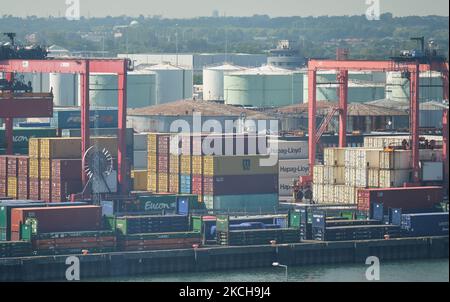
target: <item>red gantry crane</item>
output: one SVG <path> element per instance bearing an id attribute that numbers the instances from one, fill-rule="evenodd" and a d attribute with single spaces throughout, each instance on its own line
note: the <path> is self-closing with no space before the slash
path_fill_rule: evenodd
<path id="1" fill-rule="evenodd" d="M 308 113 L 309 153 L 310 173 L 309 177 L 302 178 L 301 182 L 311 182 L 316 161 L 316 148 L 324 129 L 331 120 L 326 117 L 318 130 L 316 126 L 317 106 L 316 108 L 317 71 L 333 70 L 338 72 L 338 76 L 340 89 L 338 106 L 335 111 L 331 110 L 334 113 L 339 111 L 339 147 L 346 147 L 346 125 L 348 97 L 348 71 L 377 71 L 382 72 L 397 71 L 401 72 L 410 79 L 410 131 L 412 139 L 413 182 L 417 184 L 420 183 L 419 148 L 419 80 L 420 72 L 429 71 L 436 71 L 442 74 L 444 90 L 443 96 L 445 100 L 448 100 L 449 94 L 449 68 L 448 63 L 443 60 L 433 60 L 425 62 L 420 59 L 411 58 L 403 60 L 370 61 L 356 60 L 319 60 L 311 59 L 308 64 L 308 96 L 309 108 Z M 445 168 L 444 182 L 444 186 L 448 187 L 448 128 L 448 110 L 445 110 L 443 118 L 443 159 Z"/>
<path id="2" fill-rule="evenodd" d="M 86 59 L 68 58 L 66 59 L 32 59 L 28 60 L 20 59 L 8 59 L 0 60 L 0 72 L 5 73 L 7 79 L 12 79 L 14 73 L 76 73 L 80 75 L 81 107 L 81 125 L 82 155 L 89 149 L 90 136 L 89 129 L 89 77 L 90 73 L 112 73 L 118 75 L 118 180 L 120 193 L 125 195 L 129 193 L 128 182 L 129 174 L 126 159 L 126 119 L 127 97 L 126 86 L 127 88 L 127 73 L 131 65 L 129 59 Z M 38 105 L 36 100 L 27 99 L 25 95 L 25 100 L 20 100 L 12 98 L 7 98 L 0 101 L 0 117 L 6 118 L 6 139 L 8 147 L 12 146 L 13 137 L 12 132 L 12 117 L 24 117 L 17 114 L 21 111 L 26 112 L 38 117 L 42 109 L 48 115 L 48 107 Z M 83 186 L 88 182 L 87 177 L 84 172 L 82 176 Z M 7 149 L 12 154 L 12 148 Z"/>

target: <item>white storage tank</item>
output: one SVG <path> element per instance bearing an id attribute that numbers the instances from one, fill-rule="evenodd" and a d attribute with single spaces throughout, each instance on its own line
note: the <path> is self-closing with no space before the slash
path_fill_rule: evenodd
<path id="1" fill-rule="evenodd" d="M 420 89 L 419 87 L 420 102 L 438 101 L 442 101 L 443 97 L 443 83 L 441 73 L 432 71 L 434 72 L 421 72 L 420 75 Z M 410 92 L 410 82 L 407 78 L 403 77 L 401 72 L 388 72 L 386 82 L 386 98 L 396 101 L 404 101 L 409 102 Z"/>
<path id="2" fill-rule="evenodd" d="M 191 70 L 169 64 L 159 64 L 151 66 L 145 68 L 146 71 L 153 71 L 156 75 L 156 86 L 157 100 L 156 104 L 161 104 L 186 99 L 191 99 L 193 95 L 193 71 Z"/>
<path id="3" fill-rule="evenodd" d="M 348 95 L 348 103 L 363 102 L 367 102 L 386 98 L 385 97 L 385 85 L 386 77 L 385 73 L 375 72 L 369 72 L 356 71 L 352 72 L 349 72 Z M 337 71 L 321 71 L 317 73 L 317 92 L 316 99 L 319 101 L 337 101 L 339 98 L 338 91 L 339 93 L 339 86 L 337 82 Z M 306 72 L 303 77 L 303 99 L 306 104 L 308 101 L 308 75 Z"/>
<path id="4" fill-rule="evenodd" d="M 280 107 L 300 103 L 302 102 L 301 73 L 268 65 L 262 67 L 235 72 L 224 75 L 224 99 L 226 104 L 231 105 L 259 107 Z"/>
<path id="5" fill-rule="evenodd" d="M 157 100 L 156 89 L 156 74 L 149 71 L 137 71 L 133 72 L 129 72 L 127 79 L 127 108 L 140 108 L 155 105 Z M 118 78 L 116 74 L 98 74 L 90 74 L 90 105 L 100 107 L 117 107 L 118 95 Z"/>
<path id="6" fill-rule="evenodd" d="M 77 74 L 50 73 L 49 78 L 49 85 L 53 92 L 54 98 L 54 105 L 64 107 L 73 106 L 78 104 L 78 88 L 77 86 L 79 82 Z"/>
<path id="7" fill-rule="evenodd" d="M 203 100 L 224 100 L 224 75 L 233 72 L 239 71 L 244 69 L 244 67 L 228 64 L 212 67 L 208 67 L 203 69 Z"/>

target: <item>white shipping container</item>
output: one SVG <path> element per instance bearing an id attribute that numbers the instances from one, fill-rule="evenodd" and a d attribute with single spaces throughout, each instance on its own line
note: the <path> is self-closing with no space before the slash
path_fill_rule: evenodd
<path id="1" fill-rule="evenodd" d="M 324 150 L 324 164 L 328 166 L 344 166 L 345 164 L 345 148 L 327 148 L 325 149 Z"/>
<path id="2" fill-rule="evenodd" d="M 379 186 L 379 176 L 380 170 L 378 169 L 369 169 L 368 174 L 368 186 L 371 188 L 378 188 Z"/>
<path id="3" fill-rule="evenodd" d="M 365 137 L 364 140 L 364 147 L 367 148 L 385 148 L 391 146 L 401 146 L 403 142 L 404 141 L 411 142 L 411 136 L 407 136 L 403 135 L 405 136 L 387 136 L 369 137 Z M 438 143 L 439 144 L 437 145 L 442 144 L 443 137 L 441 136 L 435 136 L 428 135 L 424 136 L 420 136 L 429 141 L 434 141 Z"/>
<path id="4" fill-rule="evenodd" d="M 396 170 L 405 169 L 412 169 L 412 150 L 396 150 L 392 152 L 387 151 L 385 152 L 380 152 L 380 169 L 392 169 Z"/>
<path id="5" fill-rule="evenodd" d="M 363 168 L 365 167 L 370 168 L 379 168 L 380 153 L 383 149 L 377 149 L 355 148 L 346 148 L 345 153 L 345 167 Z"/>
<path id="6" fill-rule="evenodd" d="M 328 204 L 334 204 L 335 198 L 334 193 L 335 195 L 335 192 L 334 185 L 327 184 L 325 185 L 324 186 L 324 199 L 323 203 Z"/>
<path id="7" fill-rule="evenodd" d="M 421 166 L 422 178 L 423 181 L 442 181 L 443 179 L 443 169 L 444 167 L 443 162 L 421 162 Z"/>
<path id="8" fill-rule="evenodd" d="M 279 159 L 308 159 L 308 141 L 295 141 L 269 140 L 269 152 L 274 153 L 278 152 Z"/>
<path id="9" fill-rule="evenodd" d="M 293 191 L 294 183 L 292 178 L 279 178 L 279 196 L 288 197 L 288 196 L 291 197 L 293 196 Z"/>
<path id="10" fill-rule="evenodd" d="M 313 171 L 313 183 L 318 184 L 323 184 L 325 180 L 325 166 L 321 165 L 315 165 Z"/>
<path id="11" fill-rule="evenodd" d="M 148 135 L 149 134 L 134 134 L 134 151 L 147 151 L 148 145 L 147 141 Z"/>
<path id="12" fill-rule="evenodd" d="M 344 185 L 335 185 L 334 188 L 334 203 L 337 204 L 341 204 L 345 203 L 345 190 L 346 186 Z"/>
<path id="13" fill-rule="evenodd" d="M 146 151 L 134 151 L 134 153 L 133 166 L 135 170 L 145 170 L 147 169 L 148 161 L 148 152 Z"/>
<path id="14" fill-rule="evenodd" d="M 279 177 L 282 178 L 299 178 L 297 177 L 309 175 L 310 171 L 309 166 L 309 160 L 307 159 L 296 159 L 292 160 L 279 160 Z"/>
<path id="15" fill-rule="evenodd" d="M 345 169 L 344 167 L 330 166 L 325 166 L 324 169 L 324 183 L 327 184 L 344 184 L 345 182 Z"/>
<path id="16" fill-rule="evenodd" d="M 345 169 L 345 184 L 348 186 L 356 186 L 356 170 L 355 168 L 347 167 Z"/>
<path id="17" fill-rule="evenodd" d="M 313 184 L 313 200 L 317 203 L 321 204 L 325 203 L 324 192 L 324 185 L 322 184 Z"/>
<path id="18" fill-rule="evenodd" d="M 349 186 L 346 186 L 345 191 L 345 198 L 344 203 L 347 204 L 357 204 L 357 196 L 358 188 L 353 187 Z"/>
<path id="19" fill-rule="evenodd" d="M 381 188 L 401 187 L 406 183 L 410 182 L 412 173 L 412 170 L 407 169 L 409 170 L 380 170 L 379 184 Z"/>

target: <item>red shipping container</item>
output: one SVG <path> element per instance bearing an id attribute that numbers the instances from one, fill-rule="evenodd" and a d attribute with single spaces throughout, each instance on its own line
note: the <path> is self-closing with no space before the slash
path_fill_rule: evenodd
<path id="1" fill-rule="evenodd" d="M 12 240 L 17 241 L 19 240 L 20 226 L 29 218 L 33 218 L 37 220 L 37 228 L 39 233 L 60 232 L 91 231 L 101 230 L 101 207 L 97 206 L 87 205 L 88 206 L 64 207 L 25 208 L 16 208 L 11 210 L 11 235 Z"/>
<path id="2" fill-rule="evenodd" d="M 443 201 L 443 187 L 403 187 L 401 188 L 365 189 L 360 189 L 358 192 L 358 210 L 365 211 L 371 211 L 371 206 L 375 203 L 382 203 L 385 211 L 387 212 L 390 208 L 399 208 L 405 210 L 410 210 L 431 209 L 437 204 Z"/>
<path id="3" fill-rule="evenodd" d="M 51 181 L 49 180 L 40 179 L 40 200 L 47 202 L 51 202 Z"/>
<path id="4" fill-rule="evenodd" d="M 81 159 L 58 159 L 52 161 L 52 179 L 59 179 L 63 181 L 76 180 L 81 180 L 82 176 L 82 163 Z"/>
<path id="5" fill-rule="evenodd" d="M 17 158 L 18 166 L 18 170 L 17 172 L 18 178 L 22 178 L 24 179 L 29 177 L 29 157 L 27 156 L 18 156 Z"/>
<path id="6" fill-rule="evenodd" d="M 203 176 L 201 175 L 193 175 L 192 178 L 192 194 L 196 194 L 203 195 Z"/>
<path id="7" fill-rule="evenodd" d="M 0 156 L 0 178 L 4 178 L 6 179 L 8 175 L 7 176 L 8 166 L 8 157 L 6 156 Z"/>
<path id="8" fill-rule="evenodd" d="M 34 200 L 41 200 L 40 197 L 40 180 L 37 178 L 29 178 L 29 199 Z"/>
<path id="9" fill-rule="evenodd" d="M 15 156 L 9 156 L 7 161 L 8 163 L 7 165 L 8 177 L 17 177 L 18 166 L 16 165 L 18 164 L 17 157 Z"/>
<path id="10" fill-rule="evenodd" d="M 20 177 L 19 179 L 18 177 L 18 199 L 20 200 L 24 200 L 29 199 L 29 182 L 28 178 L 24 178 Z"/>
<path id="11" fill-rule="evenodd" d="M 66 202 L 70 200 L 69 198 L 70 194 L 74 194 L 82 192 L 83 186 L 82 187 L 82 182 L 80 180 L 68 181 L 57 181 L 53 180 L 52 182 L 51 197 L 51 202 Z"/>

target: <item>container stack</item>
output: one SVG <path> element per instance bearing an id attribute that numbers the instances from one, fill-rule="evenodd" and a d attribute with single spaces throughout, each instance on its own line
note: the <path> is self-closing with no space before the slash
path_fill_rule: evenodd
<path id="1" fill-rule="evenodd" d="M 1 155 L 3 156 L 0 156 L 0 197 L 7 197 L 8 191 L 7 187 L 8 181 L 8 158 L 9 157 Z"/>
<path id="2" fill-rule="evenodd" d="M 294 182 L 298 181 L 299 177 L 309 175 L 308 145 L 308 141 L 295 141 L 273 140 L 269 140 L 269 148 L 273 153 L 277 152 L 279 160 L 279 197 L 293 197 L 293 190 Z"/>
<path id="3" fill-rule="evenodd" d="M 203 191 L 205 204 L 208 209 L 219 210 L 239 211 L 242 210 L 253 212 L 266 211 L 275 209 L 278 203 L 278 165 L 270 166 L 261 165 L 260 160 L 264 157 L 260 155 L 248 155 L 246 156 L 204 156 L 203 158 Z M 198 176 L 201 181 L 202 177 Z"/>
<path id="4" fill-rule="evenodd" d="M 133 145 L 133 169 L 136 170 L 147 170 L 148 160 L 148 135 L 146 134 L 134 134 Z"/>
<path id="5" fill-rule="evenodd" d="M 62 202 L 67 201 L 68 196 L 74 193 L 78 193 L 82 191 L 81 142 L 80 138 L 66 138 L 34 138 L 30 139 L 29 180 L 29 198 L 35 200 L 41 200 L 47 202 Z M 117 156 L 117 140 L 113 137 L 92 137 L 90 143 L 99 147 L 101 149 L 106 148 L 114 158 Z"/>

